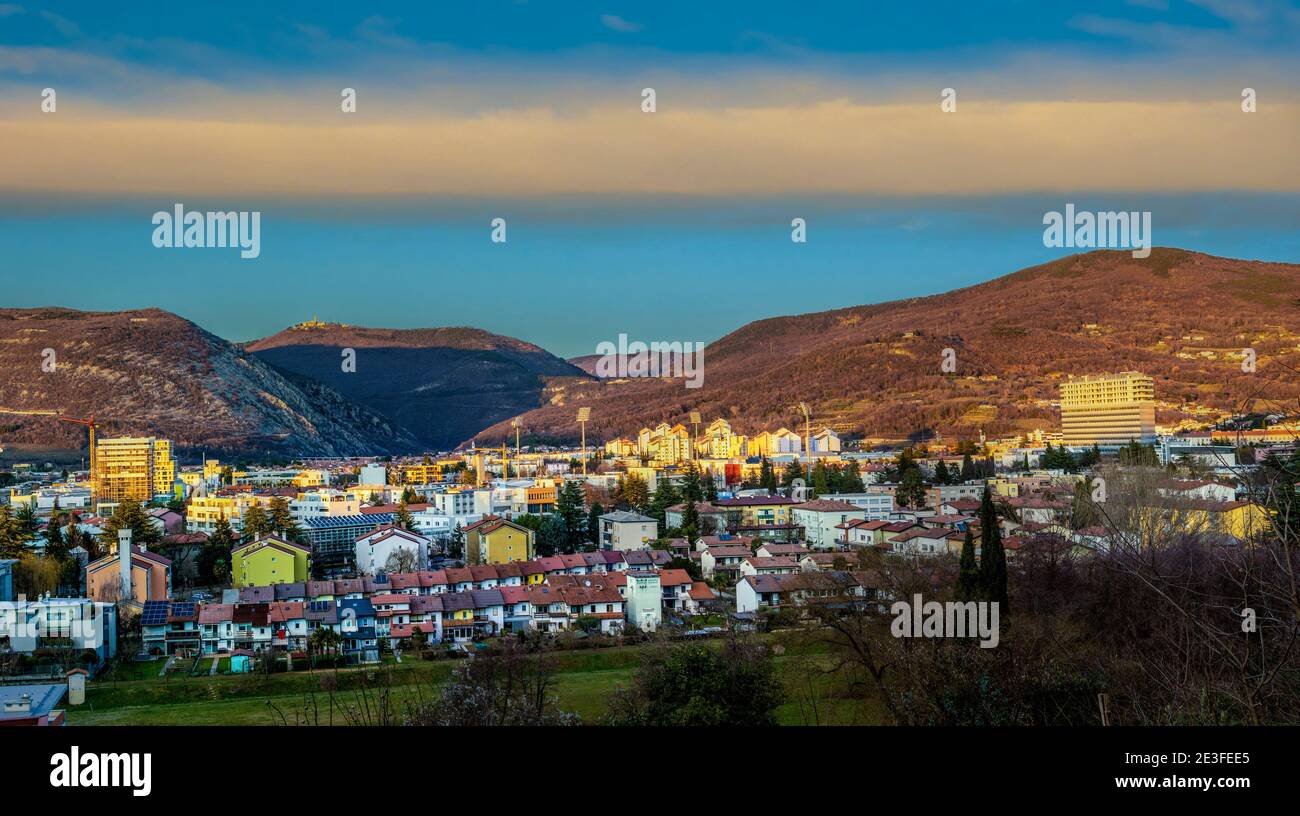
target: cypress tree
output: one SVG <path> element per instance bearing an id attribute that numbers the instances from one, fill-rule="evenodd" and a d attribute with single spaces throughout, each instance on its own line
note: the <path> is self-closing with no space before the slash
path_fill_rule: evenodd
<path id="1" fill-rule="evenodd" d="M 977 563 L 972 533 L 968 527 L 966 532 L 959 563 L 960 567 L 956 590 L 957 600 L 963 602 L 977 600 L 980 593 L 980 576 L 979 567 Z"/>
<path id="2" fill-rule="evenodd" d="M 980 584 L 984 601 L 999 602 L 999 613 L 1004 619 L 1008 611 L 1007 574 L 1005 554 L 996 512 L 994 508 L 990 489 L 986 486 L 983 494 L 980 511 L 981 527 Z"/>

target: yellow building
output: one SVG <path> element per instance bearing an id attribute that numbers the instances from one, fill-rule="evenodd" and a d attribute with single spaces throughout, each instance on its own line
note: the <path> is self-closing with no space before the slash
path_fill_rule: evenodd
<path id="1" fill-rule="evenodd" d="M 728 499 L 721 499 L 713 502 L 714 506 L 725 509 L 728 516 L 728 528 L 738 531 L 754 531 L 769 527 L 780 527 L 791 524 L 792 519 L 791 508 L 800 503 L 792 499 L 781 496 L 769 495 L 767 496 L 752 496 Z"/>
<path id="2" fill-rule="evenodd" d="M 435 464 L 411 464 L 402 466 L 402 479 L 404 484 L 427 484 L 441 481 L 443 470 L 442 466 Z"/>
<path id="3" fill-rule="evenodd" d="M 145 504 L 156 496 L 171 494 L 176 470 L 170 441 L 151 437 L 121 437 L 117 438 L 101 438 L 96 441 L 94 482 L 96 501 L 116 503 L 129 498 Z"/>
<path id="4" fill-rule="evenodd" d="M 1069 446 L 1106 445 L 1123 445 L 1133 441 L 1151 443 L 1156 438 L 1155 421 L 1154 382 L 1150 376 L 1130 371 L 1112 375 L 1073 378 L 1060 384 L 1061 423 L 1064 443 Z"/>
<path id="5" fill-rule="evenodd" d="M 696 441 L 696 447 L 697 453 L 706 457 L 721 459 L 740 458 L 746 455 L 748 440 L 744 435 L 736 434 L 726 420 L 719 418 L 710 424 Z"/>
<path id="6" fill-rule="evenodd" d="M 1217 502 L 1213 501 L 1197 501 L 1192 504 L 1188 511 L 1188 527 L 1192 530 L 1227 534 L 1242 540 L 1250 540 L 1271 529 L 1267 512 L 1258 505 L 1244 501 Z"/>
<path id="7" fill-rule="evenodd" d="M 690 432 L 680 423 L 670 426 L 666 423 L 661 423 L 653 429 L 644 428 L 639 432 L 637 442 L 639 455 L 660 465 L 673 465 L 691 458 Z"/>
<path id="8" fill-rule="evenodd" d="M 242 530 L 243 516 L 255 501 L 267 509 L 270 501 L 250 494 L 237 494 L 229 496 L 195 496 L 190 499 L 187 506 L 186 517 L 187 530 L 191 532 L 211 534 L 214 530 L 218 520 L 224 518 L 229 522 L 233 531 L 237 534 Z"/>
<path id="9" fill-rule="evenodd" d="M 464 529 L 466 559 L 468 564 L 497 564 L 529 560 L 534 557 L 535 537 L 532 530 L 497 516 L 488 516 Z"/>
<path id="10" fill-rule="evenodd" d="M 238 588 L 286 583 L 304 582 L 310 579 L 310 551 L 308 547 L 290 542 L 273 535 L 267 535 L 231 549 L 231 580 L 234 587 Z"/>

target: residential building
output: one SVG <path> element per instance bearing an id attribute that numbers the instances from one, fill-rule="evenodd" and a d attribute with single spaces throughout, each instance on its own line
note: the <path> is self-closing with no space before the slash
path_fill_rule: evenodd
<path id="1" fill-rule="evenodd" d="M 663 596 L 660 581 L 660 573 L 647 571 L 630 571 L 626 573 L 627 580 L 625 589 L 626 615 L 629 627 L 643 631 L 654 631 L 662 622 Z"/>
<path id="2" fill-rule="evenodd" d="M 791 510 L 793 522 L 803 527 L 808 546 L 814 549 L 827 549 L 840 546 L 841 530 L 838 526 L 850 521 L 867 520 L 866 511 L 853 504 L 829 499 L 818 499 L 793 506 Z"/>
<path id="3" fill-rule="evenodd" d="M 754 495 L 714 501 L 713 505 L 727 512 L 727 533 L 753 534 L 766 539 L 782 539 L 793 540 L 799 538 L 802 531 L 798 524 L 792 522 L 791 508 L 800 502 L 783 496 L 773 495 Z"/>
<path id="4" fill-rule="evenodd" d="M 659 531 L 657 520 L 631 511 L 616 511 L 599 516 L 599 546 L 604 549 L 625 550 L 643 548 L 657 540 Z"/>
<path id="5" fill-rule="evenodd" d="M 171 597 L 172 581 L 171 560 L 149 550 L 145 547 L 132 545 L 128 557 L 122 558 L 122 554 L 115 552 L 87 564 L 85 571 L 86 594 L 90 598 L 99 602 L 112 603 L 127 600 L 142 606 L 151 601 L 164 601 Z M 132 577 L 130 598 L 125 597 L 125 587 L 122 575 L 123 559 Z"/>
<path id="6" fill-rule="evenodd" d="M 265 586 L 281 583 L 304 582 L 310 578 L 311 549 L 307 547 L 273 535 L 264 535 L 252 541 L 233 547 L 231 551 L 231 579 L 233 587 Z"/>
<path id="7" fill-rule="evenodd" d="M 531 560 L 535 551 L 535 535 L 532 530 L 498 516 L 488 516 L 464 529 L 466 559 L 469 564 L 498 564 Z"/>
<path id="8" fill-rule="evenodd" d="M 394 563 L 400 564 L 397 571 L 421 570 L 428 566 L 429 552 L 431 540 L 425 536 L 391 525 L 386 525 L 360 535 L 355 542 L 355 560 L 357 573 L 361 575 L 373 575 L 389 571 L 390 559 L 396 559 Z M 402 556 L 403 551 L 409 555 Z"/>
<path id="9" fill-rule="evenodd" d="M 890 492 L 876 491 L 869 491 L 861 493 L 830 494 L 820 497 L 827 500 L 843 502 L 853 505 L 864 512 L 866 520 L 889 519 L 894 507 L 893 496 Z"/>
<path id="10" fill-rule="evenodd" d="M 150 437 L 118 437 L 96 439 L 94 484 L 96 502 L 116 503 L 128 498 L 145 504 L 158 496 L 171 495 L 176 472 L 171 441 Z"/>
<path id="11" fill-rule="evenodd" d="M 0 727 L 15 726 L 62 726 L 65 722 L 65 711 L 55 708 L 63 699 L 69 687 L 69 683 L 52 683 L 50 684 L 30 684 L 8 685 L 0 687 Z"/>

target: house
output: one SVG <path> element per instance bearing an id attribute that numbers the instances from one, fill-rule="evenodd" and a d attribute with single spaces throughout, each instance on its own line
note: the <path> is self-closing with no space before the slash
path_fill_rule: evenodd
<path id="1" fill-rule="evenodd" d="M 1219 502 L 1232 502 L 1236 500 L 1236 488 L 1230 485 L 1212 481 L 1167 479 L 1156 484 L 1157 491 L 1161 494 L 1168 497 Z"/>
<path id="2" fill-rule="evenodd" d="M 695 502 L 695 507 L 699 520 L 697 532 L 701 532 L 706 530 L 721 531 L 726 529 L 728 511 L 724 508 L 708 501 Z M 667 528 L 681 528 L 683 524 L 686 505 L 682 503 L 668 507 L 665 511 L 665 523 Z"/>
<path id="3" fill-rule="evenodd" d="M 252 541 L 231 548 L 231 581 L 235 588 L 307 581 L 310 576 L 310 548 L 274 535 L 262 535 Z"/>
<path id="4" fill-rule="evenodd" d="M 626 511 L 616 511 L 599 516 L 599 531 L 598 546 L 603 549 L 624 550 L 643 548 L 657 540 L 659 533 L 657 520 L 637 513 Z"/>
<path id="5" fill-rule="evenodd" d="M 757 575 L 744 577 L 736 586 L 736 612 L 742 614 L 758 612 L 766 608 L 797 607 L 813 603 L 857 604 L 879 598 L 881 582 L 879 576 L 866 572 L 831 571 L 827 572 L 805 572 L 781 575 Z"/>
<path id="6" fill-rule="evenodd" d="M 798 544 L 790 543 L 770 542 L 761 545 L 756 551 L 755 555 L 766 558 L 786 556 L 798 560 L 810 552 L 808 548 Z"/>
<path id="7" fill-rule="evenodd" d="M 579 625 L 584 618 L 598 622 L 599 631 L 605 634 L 616 634 L 622 630 L 625 619 L 625 600 L 616 588 L 600 584 L 572 584 L 558 587 L 558 593 L 567 606 L 572 625 Z"/>
<path id="8" fill-rule="evenodd" d="M 671 559 L 671 554 L 664 550 L 649 549 L 623 551 L 623 556 L 627 565 L 627 570 L 657 570 L 663 568 Z"/>
<path id="9" fill-rule="evenodd" d="M 269 603 L 239 603 L 233 605 L 231 613 L 231 652 L 243 650 L 254 654 L 271 646 L 272 636 Z"/>
<path id="10" fill-rule="evenodd" d="M 306 649 L 313 630 L 309 626 L 306 610 L 307 604 L 300 601 L 278 601 L 270 604 L 268 619 L 271 625 L 271 647 L 293 651 Z"/>
<path id="11" fill-rule="evenodd" d="M 5 643 L 9 652 L 27 654 L 51 646 L 70 647 L 78 651 L 93 651 L 100 662 L 116 656 L 118 608 L 115 604 L 95 601 L 89 598 L 55 598 L 47 597 L 39 600 L 5 602 L 4 608 L 0 608 L 0 643 Z"/>
<path id="12" fill-rule="evenodd" d="M 791 509 L 793 522 L 803 527 L 809 547 L 815 549 L 827 549 L 839 546 L 840 530 L 836 527 L 849 521 L 866 520 L 866 510 L 847 502 L 825 499 L 818 499 L 796 505 Z"/>
<path id="13" fill-rule="evenodd" d="M 891 522 L 884 520 L 852 520 L 837 526 L 840 545 L 844 547 L 873 547 L 878 545 L 876 531 L 888 526 Z"/>
<path id="14" fill-rule="evenodd" d="M 535 535 L 533 531 L 499 516 L 489 515 L 464 529 L 467 562 L 473 564 L 496 564 L 530 560 L 534 557 L 535 545 Z"/>
<path id="15" fill-rule="evenodd" d="M 780 539 L 793 540 L 799 538 L 802 530 L 797 523 L 792 522 L 791 507 L 801 503 L 793 499 L 775 495 L 757 495 L 718 500 L 712 504 L 725 510 L 727 514 L 727 533 L 752 534 L 765 539 Z"/>
<path id="16" fill-rule="evenodd" d="M 740 576 L 780 574 L 788 574 L 798 571 L 799 563 L 790 557 L 783 556 L 779 557 L 750 557 L 743 560 L 738 568 Z"/>
<path id="17" fill-rule="evenodd" d="M 700 560 L 702 573 L 705 578 L 711 578 L 720 573 L 734 579 L 738 576 L 741 563 L 753 554 L 748 546 L 729 545 L 711 547 L 701 553 Z"/>
<path id="18" fill-rule="evenodd" d="M 140 619 L 142 648 L 146 653 L 161 655 L 199 653 L 201 649 L 198 606 L 191 602 L 172 602 L 165 600 L 152 600 L 145 603 Z"/>
<path id="19" fill-rule="evenodd" d="M 546 632 L 557 632 L 567 628 L 570 622 L 567 605 L 554 587 L 543 585 L 502 587 L 501 591 L 504 607 L 504 631 L 511 632 L 537 631 Z"/>
<path id="20" fill-rule="evenodd" d="M 338 601 L 339 613 L 339 631 L 342 641 L 342 651 L 349 660 L 362 663 L 379 663 L 378 636 L 376 630 L 376 614 L 374 606 L 368 598 L 345 598 Z"/>
<path id="21" fill-rule="evenodd" d="M 375 530 L 363 533 L 354 541 L 356 569 L 360 575 L 373 575 L 390 571 L 419 570 L 428 566 L 429 551 L 432 543 L 430 538 L 393 525 L 384 525 Z"/>
<path id="22" fill-rule="evenodd" d="M 662 602 L 666 609 L 679 613 L 685 613 L 692 604 L 690 595 L 694 582 L 684 569 L 663 569 L 659 574 Z"/>
<path id="23" fill-rule="evenodd" d="M 663 591 L 660 584 L 661 573 L 649 571 L 630 571 L 626 573 L 625 603 L 626 615 L 629 626 L 642 631 L 654 631 L 662 621 L 663 599 Z"/>
<path id="24" fill-rule="evenodd" d="M 65 711 L 55 708 L 62 700 L 69 687 L 67 683 L 51 683 L 49 684 L 32 684 L 6 685 L 0 688 L 0 727 L 13 726 L 62 726 L 65 721 Z"/>
<path id="25" fill-rule="evenodd" d="M 954 532 L 944 527 L 929 528 L 917 525 L 912 527 L 889 538 L 887 544 L 890 552 L 901 555 L 943 555 L 949 552 L 948 538 Z"/>
<path id="26" fill-rule="evenodd" d="M 684 611 L 688 614 L 694 615 L 703 613 L 707 604 L 717 601 L 721 596 L 704 581 L 694 581 L 691 586 L 684 601 Z"/>
<path id="27" fill-rule="evenodd" d="M 829 494 L 819 497 L 823 499 L 851 504 L 864 511 L 866 520 L 888 519 L 895 508 L 893 493 L 875 490 L 868 490 L 867 492 L 857 493 Z"/>
<path id="28" fill-rule="evenodd" d="M 198 623 L 201 641 L 201 652 L 205 654 L 228 653 L 233 649 L 234 633 L 234 604 L 201 604 L 199 610 Z"/>
<path id="29" fill-rule="evenodd" d="M 901 521 L 885 525 L 876 530 L 875 546 L 884 549 L 892 549 L 891 543 L 894 538 L 913 529 L 922 529 L 920 525 L 913 521 Z"/>
<path id="30" fill-rule="evenodd" d="M 164 601 L 171 597 L 171 560 L 148 550 L 145 546 L 131 545 L 127 560 L 132 577 L 131 588 L 131 600 L 141 606 L 150 601 Z M 87 564 L 85 570 L 86 593 L 88 597 L 103 603 L 113 603 L 123 600 L 125 590 L 121 576 L 121 559 L 119 553 L 112 553 Z"/>

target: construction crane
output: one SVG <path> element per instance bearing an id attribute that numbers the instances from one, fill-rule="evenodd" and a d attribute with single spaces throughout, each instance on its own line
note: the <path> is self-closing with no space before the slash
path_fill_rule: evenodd
<path id="1" fill-rule="evenodd" d="M 43 416 L 52 416 L 61 421 L 88 426 L 89 436 L 89 483 L 92 506 L 95 498 L 96 490 L 96 448 L 95 437 L 96 425 L 94 416 L 83 419 L 63 415 L 61 411 L 49 410 L 25 410 L 0 408 L 0 414 Z"/>

